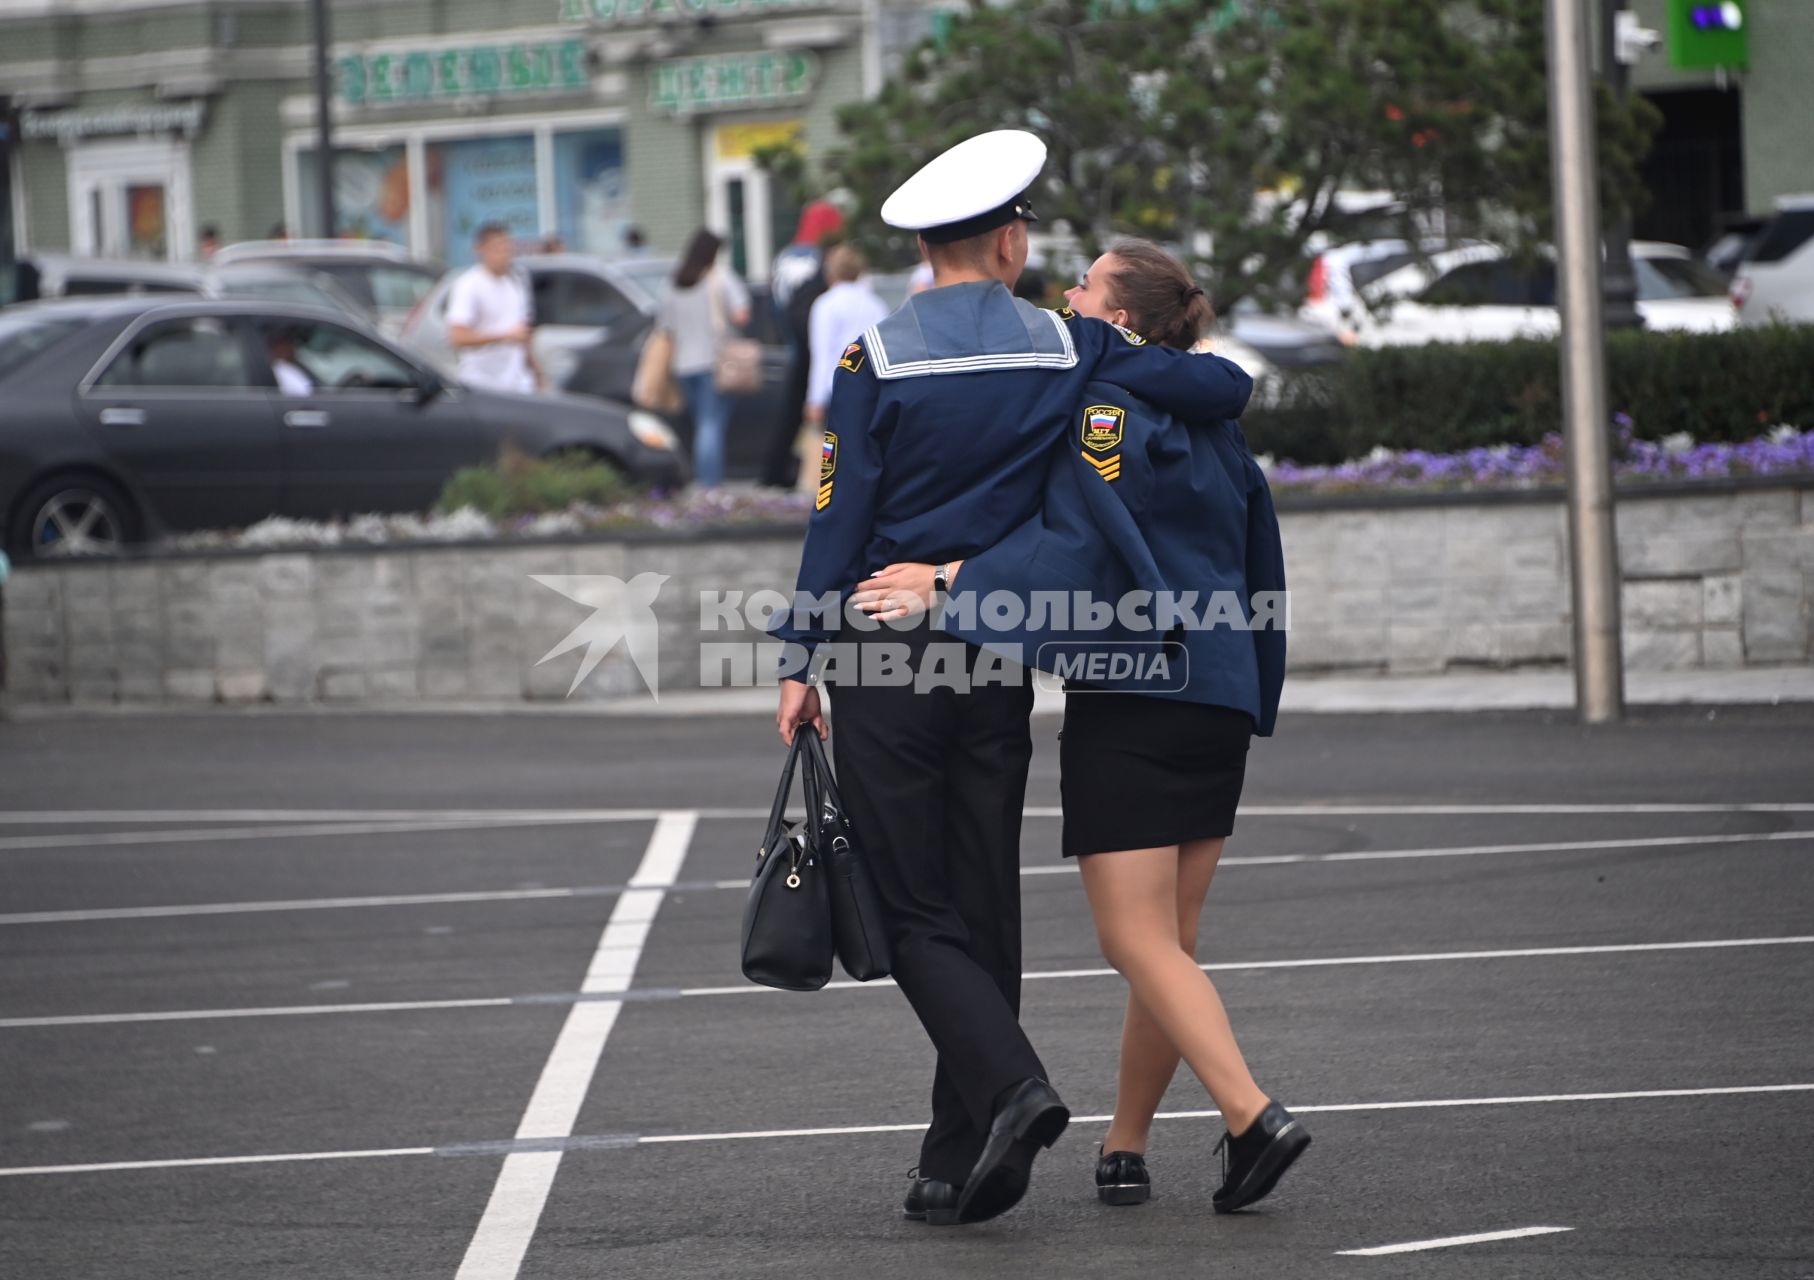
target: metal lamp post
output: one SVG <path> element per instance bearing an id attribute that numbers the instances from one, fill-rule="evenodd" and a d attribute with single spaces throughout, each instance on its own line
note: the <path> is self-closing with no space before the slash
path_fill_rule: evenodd
<path id="1" fill-rule="evenodd" d="M 1590 725 L 1621 719 L 1624 699 L 1620 628 L 1620 606 L 1609 445 L 1602 305 L 1595 115 L 1589 61 L 1588 0 L 1546 0 L 1547 38 L 1551 86 L 1550 127 L 1562 334 L 1561 353 L 1566 448 L 1577 712 Z"/>
<path id="2" fill-rule="evenodd" d="M 335 236 L 335 202 L 333 185 L 334 155 L 329 48 L 330 38 L 327 0 L 312 0 L 314 39 L 314 90 L 316 98 L 317 121 L 316 161 L 321 235 L 329 240 Z"/>

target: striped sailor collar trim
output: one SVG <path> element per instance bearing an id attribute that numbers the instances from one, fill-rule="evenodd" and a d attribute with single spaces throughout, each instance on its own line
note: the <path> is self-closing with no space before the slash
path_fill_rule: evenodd
<path id="1" fill-rule="evenodd" d="M 897 360 L 890 357 L 882 325 L 873 326 L 864 333 L 864 344 L 870 356 L 876 378 L 886 380 L 914 377 L 1025 368 L 1069 369 L 1076 366 L 1079 359 L 1069 328 L 1055 312 L 1041 310 L 1037 313 L 1051 324 L 1057 335 L 1059 350 L 1045 352 L 1030 350 L 1019 352 L 988 354 L 975 353 L 949 357 Z"/>

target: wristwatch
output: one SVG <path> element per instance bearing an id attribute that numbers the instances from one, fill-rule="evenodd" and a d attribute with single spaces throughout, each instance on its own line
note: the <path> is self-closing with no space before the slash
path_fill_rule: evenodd
<path id="1" fill-rule="evenodd" d="M 934 572 L 934 592 L 938 595 L 948 595 L 950 587 L 949 563 L 937 565 Z"/>

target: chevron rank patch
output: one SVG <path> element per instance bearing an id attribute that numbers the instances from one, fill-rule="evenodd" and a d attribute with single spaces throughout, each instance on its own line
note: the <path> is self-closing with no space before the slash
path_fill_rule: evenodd
<path id="1" fill-rule="evenodd" d="M 1081 442 L 1087 450 L 1103 453 L 1119 446 L 1123 441 L 1126 411 L 1120 407 L 1107 405 L 1092 405 L 1084 410 Z"/>
<path id="2" fill-rule="evenodd" d="M 1147 340 L 1139 334 L 1121 325 L 1112 326 L 1120 333 L 1129 344 L 1137 346 L 1145 345 Z"/>
<path id="3" fill-rule="evenodd" d="M 1119 453 L 1101 457 L 1095 456 L 1084 450 L 1080 456 L 1093 467 L 1104 480 L 1111 482 L 1118 479 L 1121 473 L 1121 461 Z"/>
<path id="4" fill-rule="evenodd" d="M 815 510 L 822 511 L 827 508 L 831 500 L 835 481 L 828 481 L 820 485 L 817 493 Z"/>
<path id="5" fill-rule="evenodd" d="M 840 369 L 851 372 L 858 372 L 864 363 L 864 352 L 860 342 L 852 342 L 846 349 L 839 363 Z"/>

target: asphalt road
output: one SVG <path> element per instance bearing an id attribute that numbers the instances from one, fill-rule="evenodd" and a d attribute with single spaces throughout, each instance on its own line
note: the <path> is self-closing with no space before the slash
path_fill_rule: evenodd
<path id="1" fill-rule="evenodd" d="M 736 922 L 779 751 L 757 719 L 196 714 L 0 722 L 0 1278 L 110 1277 L 1117 1276 L 1814 1277 L 1814 709 L 1647 711 L 1610 730 L 1542 714 L 1291 717 L 1253 752 L 1243 816 L 1212 895 L 1202 950 L 1262 1084 L 1308 1123 L 1317 1143 L 1273 1198 L 1233 1219 L 1209 1213 L 1220 1127 L 1188 1074 L 1175 1081 L 1150 1151 L 1156 1199 L 1132 1210 L 1098 1206 L 1089 1175 L 1112 1095 L 1122 981 L 1103 967 L 1073 871 L 1057 859 L 1056 721 L 1042 720 L 1025 837 L 1026 1024 L 1078 1119 L 1046 1160 L 1023 1207 L 985 1227 L 929 1230 L 897 1215 L 925 1110 L 931 1054 L 898 993 L 884 983 L 793 996 L 750 987 L 736 973 Z M 1347 1251 L 1539 1227 L 1569 1230 L 1369 1257 Z"/>

